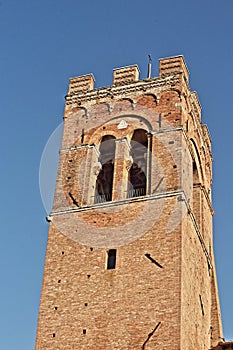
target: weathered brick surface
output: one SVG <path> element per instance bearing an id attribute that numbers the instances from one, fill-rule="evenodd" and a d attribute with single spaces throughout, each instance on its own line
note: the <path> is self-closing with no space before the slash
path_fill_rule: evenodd
<path id="1" fill-rule="evenodd" d="M 91 75 L 71 80 L 64 116 L 64 130 L 53 209 L 51 216 L 37 333 L 36 350 L 52 349 L 135 350 L 147 349 L 206 350 L 217 343 L 222 332 L 212 244 L 211 165 L 212 160 L 210 140 L 207 128 L 201 124 L 201 110 L 196 94 L 189 91 L 188 72 L 183 57 L 160 60 L 160 77 L 137 82 L 137 69 L 128 67 L 120 71 L 120 81 L 107 88 L 90 90 L 90 85 L 95 81 Z M 148 150 L 144 155 L 146 160 L 147 192 L 143 197 L 127 198 L 129 169 L 132 163 L 130 141 L 136 129 L 144 129 L 148 134 Z M 116 140 L 112 202 L 95 204 L 95 183 L 101 167 L 99 152 L 100 140 L 106 135 L 112 135 Z M 117 249 L 116 269 L 107 270 L 108 249 Z M 89 84 L 89 91 L 79 91 L 79 83 Z M 130 74 L 136 74 L 132 79 L 127 76 L 131 68 Z"/>
<path id="2" fill-rule="evenodd" d="M 136 81 L 137 81 L 139 76 L 139 70 L 137 65 L 133 66 L 131 66 L 119 68 L 114 69 L 113 79 L 113 83 L 114 85 L 121 84 L 126 85 L 124 84 L 129 82 Z"/>

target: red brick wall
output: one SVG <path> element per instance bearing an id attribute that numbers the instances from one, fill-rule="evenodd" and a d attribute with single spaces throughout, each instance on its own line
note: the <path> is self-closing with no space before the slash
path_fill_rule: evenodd
<path id="1" fill-rule="evenodd" d="M 183 57 L 160 60 L 160 77 L 143 81 L 137 80 L 137 67 L 133 66 L 134 79 L 124 81 L 124 71 L 120 83 L 107 88 L 92 90 L 94 81 L 92 75 L 71 80 L 64 115 L 64 132 L 49 234 L 37 334 L 36 350 L 53 349 L 117 349 L 173 349 L 206 350 L 222 336 L 218 298 L 215 280 L 215 271 L 212 248 L 212 211 L 210 194 L 211 184 L 211 159 L 210 139 L 206 127 L 201 124 L 200 107 L 196 94 L 191 93 L 188 86 L 188 73 Z M 130 152 L 130 141 L 135 129 L 142 129 L 149 133 L 149 144 L 147 182 L 147 195 L 142 197 L 127 198 L 128 173 L 132 160 Z M 113 135 L 116 139 L 116 158 L 114 164 L 113 201 L 94 205 L 96 179 L 101 166 L 98 149 L 103 135 Z M 115 270 L 106 269 L 108 249 L 117 249 Z M 193 189 L 193 160 L 197 165 L 200 183 Z M 87 85 L 87 92 L 79 91 L 78 83 Z"/>

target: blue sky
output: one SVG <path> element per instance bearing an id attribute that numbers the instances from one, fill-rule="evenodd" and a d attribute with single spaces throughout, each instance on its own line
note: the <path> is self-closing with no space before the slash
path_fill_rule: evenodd
<path id="1" fill-rule="evenodd" d="M 42 152 L 50 136 L 62 121 L 64 98 L 67 92 L 68 78 L 92 72 L 96 79 L 96 87 L 111 85 L 113 68 L 133 64 L 139 64 L 142 79 L 146 77 L 147 63 L 147 55 L 151 53 L 153 61 L 152 76 L 158 76 L 158 58 L 183 54 L 190 72 L 190 88 L 197 91 L 202 107 L 202 121 L 208 125 L 213 142 L 214 170 L 213 198 L 215 211 L 214 224 L 214 240 L 224 332 L 226 339 L 233 339 L 232 317 L 233 313 L 233 270 L 232 262 L 233 228 L 231 220 L 233 216 L 233 166 L 232 161 L 233 141 L 232 137 L 233 119 L 233 44 L 233 0 L 160 1 L 150 0 L 119 1 L 63 0 L 26 0 L 1 0 L 0 5 L 0 94 L 1 98 L 0 109 L 2 135 L 0 139 L 1 149 L 1 182 L 2 186 L 0 207 L 1 217 L 1 253 L 0 257 L 1 275 L 0 302 L 0 348 L 7 350 L 32 350 L 34 345 L 48 226 L 45 220 L 46 213 L 40 196 L 39 181 L 39 171 Z M 49 182 L 54 172 L 50 167 L 47 176 Z"/>

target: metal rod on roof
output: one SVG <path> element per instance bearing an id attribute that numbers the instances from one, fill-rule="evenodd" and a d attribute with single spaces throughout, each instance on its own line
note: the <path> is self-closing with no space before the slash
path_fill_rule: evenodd
<path id="1" fill-rule="evenodd" d="M 150 53 L 148 56 L 148 71 L 147 78 L 151 78 L 151 63 L 152 61 Z"/>

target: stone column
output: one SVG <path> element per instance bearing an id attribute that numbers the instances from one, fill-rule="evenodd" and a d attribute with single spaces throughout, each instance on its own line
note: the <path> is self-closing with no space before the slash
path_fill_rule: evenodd
<path id="1" fill-rule="evenodd" d="M 132 160 L 130 154 L 130 145 L 127 139 L 127 138 L 116 139 L 115 161 L 114 162 L 114 175 L 112 195 L 112 200 L 119 200 L 127 198 L 128 184 L 128 172 L 132 164 Z"/>
<path id="2" fill-rule="evenodd" d="M 94 204 L 96 181 L 98 175 L 100 171 L 102 166 L 98 159 L 99 159 L 99 152 L 95 146 L 96 145 L 90 145 L 92 146 L 88 146 L 87 156 L 86 160 L 84 177 L 83 182 L 84 180 L 83 193 L 83 205 L 90 205 Z"/>

